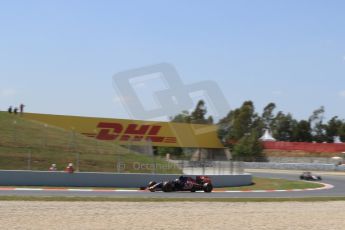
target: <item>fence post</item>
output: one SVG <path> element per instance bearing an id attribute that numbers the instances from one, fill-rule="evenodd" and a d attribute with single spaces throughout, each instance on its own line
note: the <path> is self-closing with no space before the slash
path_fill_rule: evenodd
<path id="1" fill-rule="evenodd" d="M 196 165 L 193 164 L 189 166 L 191 166 L 191 171 L 192 173 L 190 174 L 194 175 L 194 166 Z"/>
<path id="2" fill-rule="evenodd" d="M 120 155 L 117 155 L 117 159 L 116 166 L 117 173 L 121 173 L 121 159 Z"/>
<path id="3" fill-rule="evenodd" d="M 185 162 L 183 159 L 181 164 L 183 165 L 181 165 L 182 173 L 183 174 L 185 174 L 184 167 L 185 169 Z"/>
<path id="4" fill-rule="evenodd" d="M 152 155 L 153 159 L 153 165 L 152 174 L 156 174 L 156 158 L 154 154 Z"/>
<path id="5" fill-rule="evenodd" d="M 233 173 L 232 163 L 231 160 L 228 162 L 229 171 L 229 175 L 232 175 Z"/>

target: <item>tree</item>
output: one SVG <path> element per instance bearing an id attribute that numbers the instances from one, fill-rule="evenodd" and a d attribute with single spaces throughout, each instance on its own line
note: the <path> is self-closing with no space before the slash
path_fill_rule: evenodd
<path id="1" fill-rule="evenodd" d="M 232 147 L 234 143 L 240 140 L 245 134 L 250 133 L 256 120 L 257 116 L 255 113 L 253 102 L 249 101 L 245 101 L 241 107 L 229 112 L 226 117 L 220 120 L 219 124 L 220 128 L 218 132 L 219 137 L 228 147 Z"/>
<path id="2" fill-rule="evenodd" d="M 227 116 L 221 119 L 218 124 L 218 138 L 222 141 L 225 146 L 229 146 L 229 142 L 235 138 L 230 135 L 230 130 L 232 129 L 234 118 L 234 111 L 230 111 L 227 115 Z"/>
<path id="3" fill-rule="evenodd" d="M 275 103 L 269 103 L 264 109 L 264 110 L 262 114 L 262 120 L 266 129 L 272 129 L 272 124 L 274 120 L 274 117 L 273 112 L 276 107 Z"/>
<path id="4" fill-rule="evenodd" d="M 298 122 L 296 127 L 294 128 L 293 135 L 293 139 L 294 141 L 303 142 L 310 142 L 312 141 L 311 128 L 309 121 L 303 120 L 302 120 Z"/>
<path id="5" fill-rule="evenodd" d="M 343 129 L 344 123 L 342 120 L 338 119 L 338 116 L 335 116 L 328 122 L 326 128 L 326 132 L 327 142 L 333 142 L 335 136 L 341 136 L 341 140 L 342 139 L 344 134 L 343 133 Z"/>
<path id="6" fill-rule="evenodd" d="M 293 137 L 293 130 L 294 132 L 296 125 L 297 127 L 297 121 L 293 119 L 292 115 L 290 114 L 285 115 L 281 110 L 280 112 L 278 112 L 272 123 L 272 129 L 273 137 L 280 141 L 291 141 Z"/>
<path id="7" fill-rule="evenodd" d="M 191 123 L 198 124 L 206 124 L 210 121 L 209 120 L 205 118 L 206 113 L 207 115 L 207 110 L 205 104 L 206 103 L 202 100 L 200 100 L 197 104 L 197 105 L 195 109 L 191 114 Z"/>
<path id="8" fill-rule="evenodd" d="M 256 112 L 252 101 L 245 101 L 240 108 L 237 108 L 229 112 L 226 117 L 225 117 L 218 122 L 219 126 L 218 135 L 225 145 L 233 149 L 238 142 L 245 136 L 255 131 L 260 136 L 265 128 L 270 128 L 275 138 L 281 141 L 287 141 L 310 142 L 314 141 L 319 142 L 333 142 L 335 136 L 339 136 L 341 141 L 345 142 L 345 120 L 334 117 L 327 122 L 325 122 L 324 113 L 325 115 L 325 109 L 323 106 L 313 111 L 312 115 L 306 120 L 300 120 L 294 119 L 290 113 L 285 114 L 280 110 L 274 117 L 274 111 L 276 107 L 275 103 L 270 103 L 265 107 L 260 117 Z"/>
<path id="9" fill-rule="evenodd" d="M 170 121 L 174 122 L 185 123 L 191 123 L 191 117 L 188 111 L 182 111 L 181 114 L 179 114 L 173 117 L 170 117 Z"/>
<path id="10" fill-rule="evenodd" d="M 251 161 L 255 160 L 257 157 L 261 157 L 263 148 L 259 139 L 265 126 L 262 117 L 255 113 L 255 109 L 254 105 L 252 101 L 245 101 L 241 107 L 229 112 L 227 116 L 219 121 L 219 129 L 218 134 L 221 139 L 226 146 L 233 150 L 233 158 L 242 160 Z"/>
<path id="11" fill-rule="evenodd" d="M 258 133 L 260 137 L 263 135 L 266 128 L 266 127 L 261 116 L 259 116 L 256 112 L 253 116 L 252 121 L 252 126 L 251 124 L 252 129 L 253 129 Z"/>
<path id="12" fill-rule="evenodd" d="M 175 116 L 170 118 L 171 122 L 187 123 L 200 124 L 213 124 L 213 118 L 211 115 L 206 118 L 207 111 L 205 103 L 203 100 L 199 100 L 193 112 L 189 113 L 188 111 L 183 111 L 179 114 L 175 115 Z M 173 147 L 157 147 L 157 154 L 161 155 L 162 156 L 166 155 L 168 153 L 172 155 L 173 156 L 180 156 L 184 154 L 185 152 L 189 152 L 187 148 Z"/>
<path id="13" fill-rule="evenodd" d="M 257 161 L 258 157 L 262 156 L 263 147 L 261 141 L 259 141 L 259 136 L 257 132 L 253 130 L 253 132 L 242 137 L 239 141 L 234 147 L 232 154 L 233 154 L 234 159 L 246 161 Z"/>
<path id="14" fill-rule="evenodd" d="M 313 141 L 319 142 L 323 142 L 327 140 L 326 131 L 326 127 L 323 123 L 325 110 L 323 106 L 322 105 L 319 109 L 315 110 L 311 116 L 310 115 L 309 121 L 311 125 L 311 132 L 313 137 Z"/>
<path id="15" fill-rule="evenodd" d="M 233 126 L 233 130 L 232 131 L 236 140 L 238 140 L 242 138 L 245 134 L 250 133 L 252 127 L 253 121 L 254 112 L 255 112 L 254 106 L 252 101 L 247 101 L 243 103 L 243 104 L 236 115 Z"/>
<path id="16" fill-rule="evenodd" d="M 339 135 L 341 141 L 344 142 L 345 142 L 345 122 L 343 119 L 342 123 L 341 127 L 340 125 L 338 136 Z"/>

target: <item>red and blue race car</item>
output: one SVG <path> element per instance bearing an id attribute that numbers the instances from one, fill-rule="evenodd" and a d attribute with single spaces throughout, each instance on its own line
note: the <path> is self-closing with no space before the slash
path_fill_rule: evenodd
<path id="1" fill-rule="evenodd" d="M 191 177 L 189 177 L 182 176 L 177 179 L 171 181 L 167 181 L 156 183 L 158 182 L 153 181 L 148 184 L 147 189 L 152 192 L 160 191 L 167 192 L 188 191 L 192 192 L 201 191 L 208 193 L 212 192 L 213 188 L 213 186 L 210 178 L 206 176 L 197 176 L 195 180 Z"/>

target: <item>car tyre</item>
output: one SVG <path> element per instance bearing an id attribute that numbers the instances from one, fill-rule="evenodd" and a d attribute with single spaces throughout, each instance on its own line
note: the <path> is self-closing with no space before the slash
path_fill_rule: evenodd
<path id="1" fill-rule="evenodd" d="M 162 191 L 165 192 L 172 192 L 173 188 L 171 182 L 164 182 L 162 187 Z"/>
<path id="2" fill-rule="evenodd" d="M 213 185 L 209 183 L 205 183 L 203 186 L 203 189 L 205 193 L 211 193 L 213 189 Z"/>

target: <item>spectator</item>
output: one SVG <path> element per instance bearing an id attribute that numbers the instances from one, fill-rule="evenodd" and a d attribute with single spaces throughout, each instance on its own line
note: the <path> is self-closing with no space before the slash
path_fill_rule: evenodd
<path id="1" fill-rule="evenodd" d="M 23 114 L 24 113 L 24 109 L 25 105 L 24 104 L 20 104 L 20 108 L 19 106 L 20 110 L 20 114 Z"/>
<path id="2" fill-rule="evenodd" d="M 8 109 L 8 113 L 12 114 L 13 110 L 13 109 L 11 105 Z"/>
<path id="3" fill-rule="evenodd" d="M 50 168 L 49 167 L 49 171 L 57 171 L 57 169 L 56 164 L 52 164 Z"/>
<path id="4" fill-rule="evenodd" d="M 73 163 L 69 163 L 65 170 L 65 172 L 70 173 L 74 173 L 75 170 L 73 166 Z"/>
<path id="5" fill-rule="evenodd" d="M 16 106 L 13 111 L 15 113 L 13 114 L 18 114 L 18 108 Z"/>

